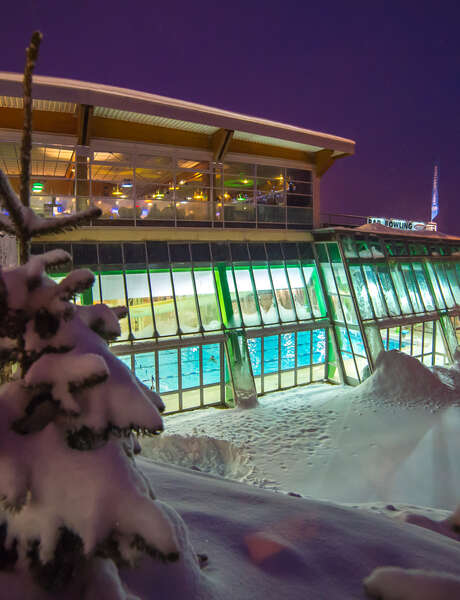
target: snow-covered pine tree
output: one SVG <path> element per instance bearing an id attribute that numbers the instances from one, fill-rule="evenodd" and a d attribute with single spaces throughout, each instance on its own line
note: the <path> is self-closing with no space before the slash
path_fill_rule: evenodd
<path id="1" fill-rule="evenodd" d="M 60 249 L 27 259 L 31 238 L 42 233 L 73 227 L 99 215 L 94 209 L 72 216 L 45 220 L 35 215 L 28 205 L 26 195 L 20 201 L 0 170 L 0 197 L 7 214 L 0 216 L 0 228 L 18 237 L 22 266 L 0 271 L 0 366 L 15 363 L 16 377 L 0 388 L 0 568 L 31 574 L 42 587 L 53 592 L 80 583 L 80 598 L 131 598 L 118 577 L 118 568 L 129 566 L 147 555 L 171 562 L 179 559 L 179 544 L 183 543 L 183 525 L 171 509 L 156 501 L 148 481 L 136 467 L 134 457 L 138 445 L 133 432 L 154 434 L 162 430 L 161 411 L 163 407 L 160 397 L 143 386 L 110 351 L 107 342 L 121 334 L 118 320 L 126 314 L 126 308 L 110 308 L 103 304 L 86 307 L 70 302 L 73 297 L 93 284 L 94 276 L 88 269 L 74 270 L 57 285 L 45 272 L 69 263 L 71 257 Z M 28 51 L 25 91 L 30 94 L 30 79 L 41 36 L 35 33 Z M 30 123 L 26 115 L 22 168 L 28 170 L 30 153 Z M 30 97 L 24 108 L 32 107 Z M 106 586 L 114 590 L 108 597 Z"/>

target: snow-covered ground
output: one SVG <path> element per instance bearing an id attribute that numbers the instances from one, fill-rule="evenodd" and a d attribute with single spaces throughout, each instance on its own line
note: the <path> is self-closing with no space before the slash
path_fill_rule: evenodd
<path id="1" fill-rule="evenodd" d="M 157 597 L 209 599 L 339 599 L 375 597 L 385 600 L 452 600 L 460 597 L 460 510 L 452 513 L 459 500 L 460 416 L 458 366 L 430 371 L 411 358 L 395 352 L 385 353 L 375 374 L 356 389 L 320 384 L 265 396 L 253 410 L 209 409 L 165 418 L 165 434 L 142 442 L 143 456 L 138 463 L 154 484 L 159 497 L 175 508 L 187 524 L 195 551 L 208 554 L 209 563 L 192 584 L 172 573 L 173 587 Z M 142 598 L 150 598 L 148 578 L 136 576 L 126 572 L 125 584 Z"/>
<path id="2" fill-rule="evenodd" d="M 304 496 L 349 503 L 385 502 L 412 504 L 441 509 L 453 509 L 460 500 L 460 402 L 455 389 L 451 391 L 457 371 L 438 369 L 437 376 L 410 357 L 397 353 L 387 353 L 385 362 L 373 377 L 357 388 L 319 384 L 270 394 L 259 399 L 259 406 L 251 410 L 225 410 L 213 408 L 165 417 L 165 434 L 142 442 L 144 456 L 275 490 L 298 493 Z M 440 373 L 445 383 L 439 380 Z"/>

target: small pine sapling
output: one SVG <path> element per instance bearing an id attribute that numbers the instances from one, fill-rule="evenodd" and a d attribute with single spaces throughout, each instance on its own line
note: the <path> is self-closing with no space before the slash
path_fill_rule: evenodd
<path id="1" fill-rule="evenodd" d="M 20 266 L 0 271 L 0 368 L 13 363 L 17 366 L 15 377 L 0 388 L 0 570 L 16 570 L 30 573 L 45 589 L 59 593 L 74 581 L 88 579 L 81 597 L 96 598 L 108 581 L 114 589 L 113 599 L 133 598 L 117 578 L 119 568 L 129 566 L 149 555 L 168 563 L 179 559 L 177 515 L 157 501 L 149 483 L 134 462 L 134 454 L 140 450 L 134 433 L 156 434 L 163 429 L 160 411 L 164 408 L 161 399 L 136 379 L 127 367 L 110 352 L 107 342 L 120 335 L 119 319 L 126 315 L 125 307 L 110 308 L 105 305 L 80 306 L 70 301 L 93 284 L 94 276 L 88 269 L 73 270 L 59 284 L 48 277 L 47 270 L 69 264 L 70 256 L 60 249 L 29 258 L 30 241 L 33 236 L 77 226 L 98 216 L 98 209 L 52 219 L 43 219 L 35 215 L 28 205 L 28 178 L 32 123 L 26 112 L 31 110 L 31 75 L 42 35 L 35 33 L 27 53 L 25 80 L 25 130 L 22 154 L 21 201 L 17 196 L 0 170 L 0 198 L 8 214 L 0 216 L 0 229 L 17 236 L 20 249 Z"/>

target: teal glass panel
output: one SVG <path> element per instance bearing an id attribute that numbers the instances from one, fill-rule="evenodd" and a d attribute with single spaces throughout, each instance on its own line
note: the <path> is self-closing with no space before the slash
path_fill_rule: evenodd
<path id="1" fill-rule="evenodd" d="M 415 312 L 423 312 L 424 308 L 421 301 L 412 269 L 410 264 L 402 264 L 401 268 L 407 287 L 412 304 L 414 308 Z"/>
<path id="2" fill-rule="evenodd" d="M 296 312 L 295 312 L 289 287 L 289 285 L 284 266 L 270 266 L 270 270 L 276 297 L 278 309 L 281 321 L 286 322 L 291 322 L 296 320 Z"/>
<path id="3" fill-rule="evenodd" d="M 212 344 L 206 344 L 202 346 L 203 372 L 203 385 L 210 385 L 218 383 L 221 381 L 221 373 L 220 369 L 221 361 L 221 345 L 217 343 Z"/>
<path id="4" fill-rule="evenodd" d="M 150 272 L 150 278 L 156 326 L 159 336 L 177 335 L 177 325 L 173 294 L 169 270 L 167 271 Z"/>
<path id="5" fill-rule="evenodd" d="M 427 263 L 426 265 L 434 295 L 437 307 L 442 309 L 447 308 L 443 297 L 441 291 L 434 269 L 434 264 Z"/>
<path id="6" fill-rule="evenodd" d="M 234 271 L 239 300 L 244 324 L 248 326 L 260 325 L 260 318 L 255 298 L 255 294 L 249 270 L 249 268 L 235 268 Z"/>
<path id="7" fill-rule="evenodd" d="M 401 350 L 400 327 L 394 327 L 389 329 L 388 330 L 388 350 L 394 350 L 392 349 Z"/>
<path id="8" fill-rule="evenodd" d="M 268 336 L 263 338 L 264 356 L 264 374 L 279 372 L 279 353 L 278 342 L 279 336 L 275 335 L 276 336 Z"/>
<path id="9" fill-rule="evenodd" d="M 295 332 L 289 332 L 291 333 L 281 334 L 281 370 L 290 370 L 295 368 L 296 348 Z"/>
<path id="10" fill-rule="evenodd" d="M 181 367 L 182 389 L 187 389 L 201 386 L 200 385 L 200 365 L 199 346 L 192 346 L 190 347 L 185 347 L 180 349 L 181 357 Z"/>
<path id="11" fill-rule="evenodd" d="M 419 287 L 426 310 L 430 311 L 435 310 L 435 306 L 425 275 L 422 265 L 419 263 L 413 263 L 412 265 L 417 282 Z"/>
<path id="12" fill-rule="evenodd" d="M 437 277 L 438 275 L 438 280 L 442 290 L 442 294 L 447 305 L 450 308 L 455 306 L 455 301 L 450 290 L 447 276 L 444 269 L 444 265 L 441 263 L 435 263 L 434 267 L 436 271 Z"/>
<path id="13" fill-rule="evenodd" d="M 152 352 L 148 353 L 138 353 L 134 355 L 134 368 L 136 377 L 150 389 L 156 389 L 155 380 L 155 354 Z"/>
<path id="14" fill-rule="evenodd" d="M 299 267 L 295 266 L 288 266 L 287 271 L 295 306 L 295 309 L 299 320 L 312 319 L 312 312 L 309 300 L 305 289 L 301 272 Z"/>
<path id="15" fill-rule="evenodd" d="M 298 367 L 302 367 L 307 366 L 311 364 L 311 331 L 299 331 L 297 334 L 297 363 Z"/>
<path id="16" fill-rule="evenodd" d="M 378 279 L 374 270 L 374 265 L 369 265 L 365 264 L 367 265 L 363 265 L 363 269 L 365 276 L 367 284 L 368 291 L 373 305 L 376 317 L 381 318 L 387 316 L 387 312 L 381 293 Z"/>
<path id="17" fill-rule="evenodd" d="M 249 354 L 253 373 L 254 377 L 257 377 L 261 375 L 262 357 L 262 338 L 248 338 L 247 341 Z"/>
<path id="18" fill-rule="evenodd" d="M 381 289 L 383 292 L 389 312 L 391 316 L 397 316 L 401 314 L 401 312 L 393 286 L 391 278 L 386 265 L 378 265 L 376 266 Z"/>
<path id="19" fill-rule="evenodd" d="M 191 271 L 173 271 L 173 283 L 179 320 L 180 328 L 183 333 L 190 333 L 199 331 L 199 321 L 196 306 L 195 295 Z"/>
<path id="20" fill-rule="evenodd" d="M 232 314 L 228 324 L 230 328 L 231 327 L 241 327 L 242 323 L 238 302 L 237 294 L 233 274 L 233 270 L 231 266 L 226 266 L 226 275 L 228 291 L 232 307 Z"/>
<path id="21" fill-rule="evenodd" d="M 131 355 L 120 355 L 119 354 L 118 359 L 122 362 L 131 370 Z"/>
<path id="22" fill-rule="evenodd" d="M 313 364 L 316 364 L 325 362 L 326 354 L 326 329 L 318 329 L 312 331 Z"/>
<path id="23" fill-rule="evenodd" d="M 256 288 L 261 317 L 264 324 L 268 324 L 279 323 L 279 317 L 274 294 L 271 283 L 267 267 L 254 267 L 253 270 L 254 283 Z"/>
<path id="24" fill-rule="evenodd" d="M 106 273 L 108 274 L 101 273 L 101 282 L 102 302 L 111 307 L 120 306 L 125 306 L 127 305 L 124 286 L 123 275 L 116 273 Z M 129 326 L 128 319 L 124 318 L 119 321 L 121 329 L 121 335 L 118 339 L 124 340 L 128 339 L 129 333 Z"/>
<path id="25" fill-rule="evenodd" d="M 366 356 L 366 352 L 362 336 L 358 329 L 349 329 L 349 336 L 351 341 L 353 352 L 358 355 L 362 356 Z"/>
<path id="26" fill-rule="evenodd" d="M 423 353 L 423 323 L 415 323 L 412 327 L 412 355 L 416 357 L 420 357 Z"/>
<path id="27" fill-rule="evenodd" d="M 179 385 L 178 366 L 178 353 L 177 349 L 172 349 L 168 350 L 164 350 L 158 351 L 159 375 L 159 392 L 162 393 L 170 392 L 178 390 Z"/>
<path id="28" fill-rule="evenodd" d="M 412 351 L 412 339 L 411 341 L 412 335 L 412 329 L 410 325 L 401 326 L 401 334 L 400 351 L 410 355 Z"/>
<path id="29" fill-rule="evenodd" d="M 382 340 L 383 346 L 385 351 L 388 351 L 389 349 L 389 339 L 388 334 L 389 330 L 387 329 L 382 329 L 381 328 L 380 333 Z"/>
<path id="30" fill-rule="evenodd" d="M 347 330 L 345 327 L 336 327 L 339 344 L 341 351 L 352 353 L 352 350 L 351 344 Z"/>
<path id="31" fill-rule="evenodd" d="M 445 269 L 450 285 L 451 290 L 453 294 L 456 305 L 460 305 L 460 291 L 459 280 L 457 279 L 457 275 L 455 265 L 450 263 L 445 265 Z"/>
<path id="32" fill-rule="evenodd" d="M 313 263 L 312 265 L 303 265 L 302 269 L 308 293 L 312 306 L 313 314 L 315 318 L 326 317 L 326 307 L 322 289 L 316 267 Z"/>
<path id="33" fill-rule="evenodd" d="M 396 264 L 390 265 L 390 270 L 393 283 L 398 297 L 399 303 L 404 314 L 409 314 L 413 312 L 412 306 L 410 301 L 406 287 L 401 272 Z"/>
<path id="34" fill-rule="evenodd" d="M 360 313 L 363 319 L 373 319 L 373 312 L 367 289 L 361 269 L 361 267 L 356 265 L 351 265 L 349 266 L 352 281 Z"/>
<path id="35" fill-rule="evenodd" d="M 144 338 L 153 337 L 154 329 L 149 287 L 148 280 L 148 276 L 146 272 L 140 273 L 132 273 L 126 272 L 126 280 L 128 299 L 128 308 L 130 316 L 131 328 L 132 333 L 135 338 Z"/>
<path id="36" fill-rule="evenodd" d="M 195 283 L 202 324 L 205 331 L 211 331 L 221 329 L 221 323 L 217 297 L 213 273 L 211 270 L 196 270 L 195 268 L 194 273 Z"/>

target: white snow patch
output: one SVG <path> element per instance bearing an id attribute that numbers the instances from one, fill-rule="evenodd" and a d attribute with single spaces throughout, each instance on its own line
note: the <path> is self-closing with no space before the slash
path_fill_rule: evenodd
<path id="1" fill-rule="evenodd" d="M 367 593 L 373 597 L 383 600 L 453 600 L 460 597 L 460 577 L 446 573 L 412 569 L 408 570 L 396 567 L 378 567 L 363 582 Z"/>

